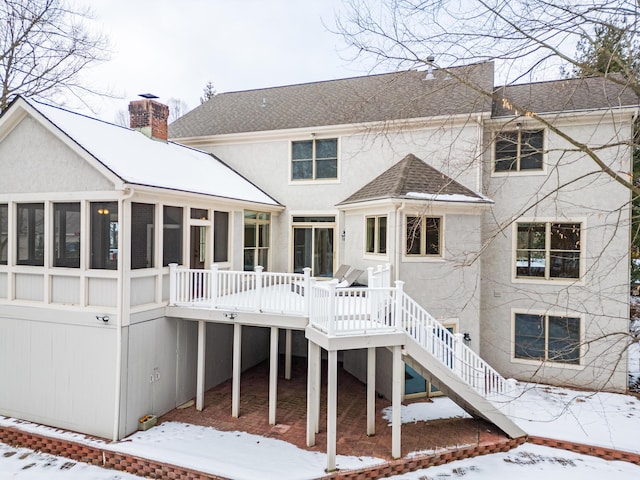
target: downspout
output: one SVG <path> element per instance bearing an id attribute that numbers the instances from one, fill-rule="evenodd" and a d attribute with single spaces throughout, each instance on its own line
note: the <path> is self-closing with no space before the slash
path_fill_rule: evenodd
<path id="1" fill-rule="evenodd" d="M 120 286 L 117 295 L 117 304 L 118 312 L 116 326 L 116 364 L 115 387 L 115 402 L 114 415 L 113 434 L 112 441 L 118 441 L 120 413 L 121 377 L 122 369 L 122 331 L 123 317 L 125 312 L 124 299 L 124 267 L 121 256 L 118 263 L 118 271 L 117 280 Z M 119 229 L 118 242 L 118 251 L 122 253 L 123 239 L 121 232 L 123 231 L 121 226 L 124 219 L 122 213 L 124 210 L 125 201 L 131 198 L 135 192 L 133 188 L 125 187 L 124 190 L 125 194 L 118 201 L 119 216 L 118 225 Z"/>
<path id="2" fill-rule="evenodd" d="M 396 253 L 395 266 L 394 270 L 395 274 L 394 276 L 396 281 L 400 280 L 400 269 L 402 250 L 402 213 L 404 210 L 407 202 L 402 202 L 399 207 L 396 207 Z"/>
<path id="3" fill-rule="evenodd" d="M 482 147 L 483 129 L 482 115 L 477 115 L 476 122 L 478 126 L 477 131 L 477 159 L 476 182 L 476 192 L 482 193 L 481 189 L 482 187 L 482 155 L 483 149 Z"/>

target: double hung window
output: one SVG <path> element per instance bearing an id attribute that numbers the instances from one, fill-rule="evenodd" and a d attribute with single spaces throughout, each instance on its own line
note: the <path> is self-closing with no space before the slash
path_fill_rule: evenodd
<path id="1" fill-rule="evenodd" d="M 291 176 L 292 180 L 309 180 L 336 179 L 338 175 L 337 163 L 337 139 L 316 139 L 305 141 L 296 141 L 292 142 L 292 153 Z"/>
<path id="2" fill-rule="evenodd" d="M 441 251 L 442 235 L 441 228 L 442 218 L 438 217 L 416 216 L 406 216 L 406 248 L 405 252 L 407 256 L 441 256 Z"/>
<path id="3" fill-rule="evenodd" d="M 581 318 L 547 315 L 516 313 L 514 329 L 514 358 L 519 359 L 528 359 L 578 365 L 580 361 Z"/>
<path id="4" fill-rule="evenodd" d="M 581 223 L 542 222 L 534 222 L 530 223 L 517 223 L 516 278 L 567 279 L 578 279 L 580 275 L 581 239 Z"/>
<path id="5" fill-rule="evenodd" d="M 63 267 L 80 268 L 80 236 L 81 226 L 80 203 L 55 203 L 54 208 L 54 254 L 53 265 L 57 267 Z"/>
<path id="6" fill-rule="evenodd" d="M 495 161 L 494 172 L 516 172 L 543 169 L 543 154 L 544 134 L 543 130 L 530 131 L 516 130 L 518 131 L 500 132 L 497 136 L 495 142 Z"/>
<path id="7" fill-rule="evenodd" d="M 366 225 L 365 252 L 372 254 L 387 254 L 387 216 L 371 216 L 365 218 Z"/>

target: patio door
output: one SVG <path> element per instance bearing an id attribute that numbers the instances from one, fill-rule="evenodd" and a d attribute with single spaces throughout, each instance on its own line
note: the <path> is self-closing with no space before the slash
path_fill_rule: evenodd
<path id="1" fill-rule="evenodd" d="M 196 226 L 192 225 L 190 228 L 190 269 L 204 269 L 206 264 L 206 250 L 207 226 Z"/>
<path id="2" fill-rule="evenodd" d="M 312 275 L 318 277 L 332 277 L 334 269 L 335 220 L 333 216 L 316 216 L 312 217 L 294 217 L 293 232 L 293 271 L 300 274 L 305 267 L 311 267 Z"/>
<path id="3" fill-rule="evenodd" d="M 427 396 L 438 396 L 443 394 L 436 386 L 431 383 L 426 381 L 421 375 L 408 365 L 405 364 L 405 373 L 404 398 L 413 398 Z M 455 325 L 443 325 L 450 333 L 455 333 L 456 329 Z M 449 361 L 453 361 L 452 357 Z"/>

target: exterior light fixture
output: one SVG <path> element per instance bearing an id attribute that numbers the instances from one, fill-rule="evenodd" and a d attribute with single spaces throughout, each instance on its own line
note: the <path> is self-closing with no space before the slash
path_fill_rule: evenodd
<path id="1" fill-rule="evenodd" d="M 109 214 L 109 210 L 106 208 L 100 208 L 97 210 L 98 214 L 103 215 L 107 215 Z"/>
<path id="2" fill-rule="evenodd" d="M 344 229 L 341 234 L 341 239 L 344 241 L 346 238 L 346 232 Z"/>
<path id="3" fill-rule="evenodd" d="M 463 340 L 465 344 L 465 345 L 469 345 L 471 341 L 471 337 L 469 332 L 464 332 L 463 335 Z"/>

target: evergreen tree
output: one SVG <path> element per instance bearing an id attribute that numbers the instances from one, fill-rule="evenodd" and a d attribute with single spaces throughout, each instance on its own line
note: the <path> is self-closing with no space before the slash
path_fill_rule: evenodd
<path id="1" fill-rule="evenodd" d="M 211 81 L 208 81 L 203 90 L 203 95 L 200 99 L 200 103 L 202 104 L 214 97 L 216 95 L 216 91 Z"/>

